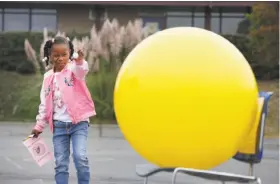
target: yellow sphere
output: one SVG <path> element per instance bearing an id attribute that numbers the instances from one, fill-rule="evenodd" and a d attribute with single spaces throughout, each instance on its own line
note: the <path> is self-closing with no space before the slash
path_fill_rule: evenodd
<path id="1" fill-rule="evenodd" d="M 133 148 L 145 159 L 161 167 L 184 167 L 200 169 L 208 169 L 216 166 L 231 158 L 237 151 L 244 136 L 249 130 L 254 120 L 257 109 L 258 90 L 254 75 L 249 65 L 244 57 L 236 47 L 224 38 L 212 32 L 202 29 L 190 27 L 181 27 L 164 30 L 148 37 L 134 48 L 125 61 L 118 74 L 114 94 L 114 107 L 118 123 L 123 134 Z"/>

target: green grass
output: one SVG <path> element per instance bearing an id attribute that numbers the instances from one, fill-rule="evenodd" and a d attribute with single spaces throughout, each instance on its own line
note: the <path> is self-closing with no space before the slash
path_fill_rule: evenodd
<path id="1" fill-rule="evenodd" d="M 33 75 L 21 75 L 14 73 L 7 72 L 1 71 L 0 74 L 1 81 L 0 86 L 0 120 L 4 121 L 5 120 L 13 121 L 24 120 L 24 118 L 20 114 L 15 116 L 15 114 L 20 106 L 19 105 L 22 101 L 23 100 L 27 98 L 31 98 L 37 95 L 38 93 L 39 85 L 41 85 L 39 81 L 41 81 L 41 76 Z M 37 104 L 31 101 L 29 102 L 31 103 L 25 104 L 26 107 L 32 104 L 37 105 Z"/>
<path id="2" fill-rule="evenodd" d="M 25 76 L 13 73 L 5 72 L 1 71 L 0 74 L 1 81 L 0 86 L 0 121 L 34 121 L 36 115 L 38 110 L 39 100 L 39 94 L 42 80 L 42 76 L 38 75 L 27 75 Z M 112 92 L 114 81 L 113 79 L 115 75 L 102 74 L 95 76 L 89 76 L 87 80 L 88 86 L 94 99 L 99 116 L 93 120 L 94 123 L 115 123 L 114 119 L 112 98 L 113 92 Z M 265 133 L 267 137 L 274 137 L 279 135 L 279 83 L 278 79 L 273 81 L 258 81 L 260 91 L 271 91 L 274 93 L 269 103 L 269 112 L 266 124 Z"/>

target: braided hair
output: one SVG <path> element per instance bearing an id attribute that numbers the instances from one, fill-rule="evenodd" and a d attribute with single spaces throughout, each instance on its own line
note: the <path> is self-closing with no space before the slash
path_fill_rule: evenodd
<path id="1" fill-rule="evenodd" d="M 49 57 L 51 49 L 54 44 L 68 44 L 69 46 L 70 51 L 70 55 L 69 59 L 72 59 L 72 55 L 74 54 L 74 48 L 73 44 L 69 38 L 67 36 L 67 38 L 60 36 L 56 36 L 56 37 L 50 40 L 46 41 L 45 45 L 44 46 L 44 57 L 42 61 L 45 62 L 46 62 L 46 66 L 50 65 L 49 64 Z"/>

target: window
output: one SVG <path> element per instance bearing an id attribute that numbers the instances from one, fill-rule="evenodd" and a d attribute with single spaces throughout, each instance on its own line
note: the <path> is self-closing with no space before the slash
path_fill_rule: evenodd
<path id="1" fill-rule="evenodd" d="M 29 29 L 29 9 L 16 9 L 6 8 L 8 9 L 4 9 L 4 11 L 2 14 L 3 17 L 4 15 L 4 31 L 28 31 Z"/>
<path id="2" fill-rule="evenodd" d="M 31 20 L 31 30 L 34 31 L 43 31 L 44 28 L 46 28 L 50 31 L 56 31 L 57 27 L 57 21 L 56 10 L 52 9 L 32 9 Z"/>
<path id="3" fill-rule="evenodd" d="M 244 20 L 246 13 L 248 13 L 248 8 L 238 7 L 225 7 L 219 8 L 215 7 L 212 9 L 211 18 L 211 30 L 214 32 L 222 34 L 236 34 L 240 22 Z"/>
<path id="4" fill-rule="evenodd" d="M 239 7 L 240 8 L 232 7 L 226 7 L 221 10 L 222 16 L 221 26 L 222 24 L 221 30 L 223 34 L 236 34 L 239 24 L 243 19 L 244 21 L 245 16 L 247 12 L 247 10 L 248 9 Z"/>
<path id="5" fill-rule="evenodd" d="M 238 17 L 244 17 L 247 12 L 248 14 L 248 9 L 245 7 L 223 7 L 221 13 L 222 11 L 222 16 Z"/>
<path id="6" fill-rule="evenodd" d="M 178 27 L 192 26 L 192 14 L 193 12 L 191 8 L 187 8 L 185 9 L 175 10 L 171 10 L 167 12 L 166 17 L 166 26 L 167 28 Z"/>
<path id="7" fill-rule="evenodd" d="M 5 31 L 28 31 L 29 29 L 29 15 L 27 14 L 4 14 L 4 27 Z"/>
<path id="8" fill-rule="evenodd" d="M 222 20 L 222 33 L 225 34 L 236 34 L 237 32 L 238 27 L 240 22 L 243 20 L 244 20 L 244 18 L 234 17 L 223 17 Z"/>
<path id="9" fill-rule="evenodd" d="M 46 14 L 56 14 L 57 13 L 56 9 L 32 9 L 32 13 L 38 13 L 41 14 L 39 13 Z"/>
<path id="10" fill-rule="evenodd" d="M 29 9 L 21 9 L 11 8 L 7 8 L 3 10 L 5 11 L 3 12 L 8 13 L 14 13 L 18 14 L 25 13 L 29 13 Z"/>
<path id="11" fill-rule="evenodd" d="M 218 17 L 212 17 L 211 20 L 211 31 L 212 31 L 219 34 L 220 32 L 221 25 L 220 22 L 220 18 Z"/>
<path id="12" fill-rule="evenodd" d="M 149 35 L 161 30 L 164 29 L 165 25 L 165 21 L 164 12 L 162 9 L 158 9 L 156 10 L 150 7 L 151 8 L 142 8 L 144 7 L 140 8 L 139 17 L 141 17 L 141 18 L 143 22 L 143 27 L 147 28 L 146 29 L 144 33 Z"/>
<path id="13" fill-rule="evenodd" d="M 164 27 L 164 18 L 162 17 L 142 17 L 143 22 L 143 26 L 146 27 L 147 27 L 149 34 L 152 33 L 154 33 L 163 29 Z"/>
<path id="14" fill-rule="evenodd" d="M 205 8 L 203 7 L 194 7 L 193 12 L 194 12 L 194 16 L 197 17 L 204 17 L 205 15 Z"/>
<path id="15" fill-rule="evenodd" d="M 174 11 L 175 12 L 167 12 L 167 16 L 183 17 L 188 16 L 192 16 L 192 10 L 190 9 L 186 9 L 186 11 L 182 11 L 178 12 Z"/>
<path id="16" fill-rule="evenodd" d="M 2 30 L 3 21 L 2 23 L 3 16 L 2 13 L 2 9 L 0 9 L 0 33 Z"/>
<path id="17" fill-rule="evenodd" d="M 221 31 L 221 25 L 220 8 L 214 7 L 213 9 L 212 7 L 211 16 L 211 31 L 212 31 L 219 34 Z"/>
<path id="18" fill-rule="evenodd" d="M 11 8 L 7 8 L 2 11 L 0 11 L 0 30 L 5 31 L 43 31 L 44 27 L 51 31 L 56 31 L 57 27 L 57 13 L 55 9 L 23 9 Z M 1 21 L 3 20 L 4 22 Z"/>
<path id="19" fill-rule="evenodd" d="M 190 26 L 194 27 L 205 28 L 205 12 L 204 7 L 193 7 L 191 8 L 185 9 L 184 12 L 181 8 L 180 12 L 168 12 L 167 15 L 167 28 L 173 27 L 186 26 Z"/>
<path id="20" fill-rule="evenodd" d="M 190 17 L 167 17 L 167 28 L 177 27 L 186 26 L 192 26 L 192 18 Z"/>
<path id="21" fill-rule="evenodd" d="M 204 30 L 205 26 L 205 18 L 203 17 L 194 17 L 194 27 L 203 28 Z"/>
<path id="22" fill-rule="evenodd" d="M 193 19 L 194 25 L 193 25 L 194 27 L 203 28 L 204 30 L 205 26 L 205 8 L 203 7 L 195 7 L 194 10 Z"/>
<path id="23" fill-rule="evenodd" d="M 56 16 L 54 15 L 32 15 L 31 23 L 32 27 L 31 30 L 34 31 L 43 31 L 44 28 L 46 28 L 50 31 L 56 31 L 56 21 L 57 23 Z"/>

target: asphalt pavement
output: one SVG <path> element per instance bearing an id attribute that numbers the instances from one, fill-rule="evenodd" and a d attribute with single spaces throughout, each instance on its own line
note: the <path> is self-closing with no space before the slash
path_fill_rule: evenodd
<path id="1" fill-rule="evenodd" d="M 143 183 L 143 179 L 137 176 L 135 172 L 136 165 L 149 164 L 135 152 L 129 145 L 123 137 L 118 127 L 113 125 L 105 125 L 103 129 L 103 136 L 99 137 L 98 129 L 95 125 L 90 127 L 88 143 L 88 155 L 91 167 L 92 179 L 91 183 L 98 184 L 138 184 Z M 54 162 L 48 163 L 42 167 L 36 165 L 27 149 L 23 146 L 22 141 L 29 133 L 33 125 L 28 123 L 0 123 L 0 184 L 55 184 L 54 177 Z M 262 184 L 279 184 L 279 139 L 266 139 L 264 143 L 264 157 L 261 163 L 254 166 L 255 175 L 262 179 Z M 235 160 L 231 160 L 212 170 L 248 175 L 248 165 Z M 190 176 L 185 176 L 181 175 L 177 178 L 180 184 L 213 184 L 221 182 L 213 182 Z M 171 183 L 171 174 L 167 173 L 163 173 L 151 178 L 149 184 L 166 184 Z M 75 171 L 72 159 L 71 158 L 70 169 L 70 184 L 77 184 Z M 48 129 L 42 134 L 42 138 L 47 142 L 48 146 L 52 149 L 51 138 L 51 133 Z"/>

